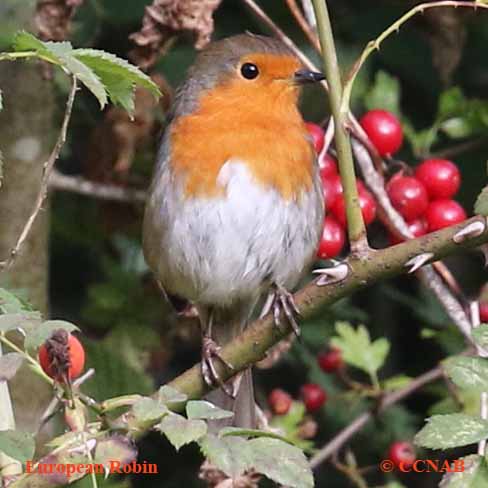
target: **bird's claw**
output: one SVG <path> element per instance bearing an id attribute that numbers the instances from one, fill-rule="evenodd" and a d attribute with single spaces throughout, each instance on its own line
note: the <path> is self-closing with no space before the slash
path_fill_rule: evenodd
<path id="1" fill-rule="evenodd" d="M 297 337 L 300 337 L 300 329 L 295 316 L 300 316 L 300 312 L 294 300 L 293 295 L 281 286 L 276 285 L 275 289 L 268 298 L 262 313 L 261 314 L 262 317 L 272 310 L 275 325 L 279 328 L 281 328 L 281 312 L 283 312 Z"/>
<path id="2" fill-rule="evenodd" d="M 206 384 L 211 387 L 218 386 L 222 388 L 226 394 L 232 398 L 235 398 L 234 389 L 230 387 L 222 380 L 215 367 L 214 363 L 214 359 L 217 359 L 223 363 L 229 370 L 233 371 L 234 367 L 220 355 L 220 348 L 209 336 L 204 336 L 202 342 L 202 358 L 201 367 L 202 375 Z"/>

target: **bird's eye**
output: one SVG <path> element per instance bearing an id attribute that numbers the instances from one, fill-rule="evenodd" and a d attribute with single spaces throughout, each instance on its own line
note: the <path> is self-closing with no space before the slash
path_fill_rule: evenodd
<path id="1" fill-rule="evenodd" d="M 249 80 L 255 79 L 259 74 L 259 72 L 258 68 L 255 64 L 251 63 L 244 63 L 241 68 L 241 73 L 243 77 Z"/>

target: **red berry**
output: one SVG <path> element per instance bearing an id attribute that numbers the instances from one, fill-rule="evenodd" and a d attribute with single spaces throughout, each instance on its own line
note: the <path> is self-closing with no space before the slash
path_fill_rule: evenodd
<path id="1" fill-rule="evenodd" d="M 340 253 L 344 246 L 345 240 L 345 232 L 343 227 L 331 216 L 325 216 L 322 235 L 317 253 L 317 256 L 321 259 L 330 259 L 335 257 Z"/>
<path id="2" fill-rule="evenodd" d="M 302 386 L 301 391 L 301 396 L 308 412 L 314 412 L 318 410 L 323 406 L 327 399 L 325 391 L 317 384 L 310 383 Z"/>
<path id="3" fill-rule="evenodd" d="M 480 302 L 479 304 L 479 308 L 480 320 L 482 323 L 488 323 L 488 303 L 486 302 Z"/>
<path id="4" fill-rule="evenodd" d="M 320 173 L 322 180 L 338 174 L 337 163 L 335 159 L 326 153 L 323 157 L 319 158 L 319 163 Z"/>
<path id="5" fill-rule="evenodd" d="M 390 155 L 396 153 L 402 145 L 403 139 L 403 131 L 399 120 L 390 112 L 383 110 L 371 110 L 361 118 L 360 123 L 362 127 L 381 156 Z"/>
<path id="6" fill-rule="evenodd" d="M 388 454 L 388 459 L 391 460 L 396 467 L 408 467 L 412 466 L 416 459 L 416 455 L 415 450 L 413 446 L 410 442 L 402 441 L 398 441 L 391 444 Z"/>
<path id="7" fill-rule="evenodd" d="M 318 125 L 314 123 L 310 122 L 306 122 L 305 124 L 309 133 L 311 136 L 315 151 L 319 154 L 323 148 L 324 144 L 324 136 L 325 134 L 323 129 Z"/>
<path id="8" fill-rule="evenodd" d="M 268 403 L 270 407 L 274 414 L 278 415 L 282 415 L 287 414 L 292 404 L 292 399 L 290 395 L 285 391 L 278 388 L 274 388 L 271 392 L 268 397 Z"/>
<path id="9" fill-rule="evenodd" d="M 389 182 L 387 186 L 387 192 L 392 204 L 407 221 L 413 220 L 423 215 L 427 209 L 429 203 L 427 191 L 422 183 L 414 177 L 404 176 L 394 176 Z"/>
<path id="10" fill-rule="evenodd" d="M 468 218 L 462 206 L 454 200 L 443 199 L 431 202 L 427 209 L 425 216 L 428 226 L 429 232 L 431 232 L 460 223 Z"/>
<path id="11" fill-rule="evenodd" d="M 326 208 L 331 208 L 337 198 L 342 194 L 343 190 L 341 180 L 339 175 L 336 174 L 326 178 L 322 178 L 322 182 L 324 193 L 324 199 Z"/>
<path id="12" fill-rule="evenodd" d="M 430 159 L 424 161 L 416 168 L 415 177 L 423 183 L 426 189 L 428 194 L 431 199 L 448 199 L 453 197 L 457 192 L 460 186 L 461 180 L 460 172 L 457 166 L 451 161 L 442 159 Z"/>
<path id="13" fill-rule="evenodd" d="M 73 335 L 69 334 L 68 337 L 67 347 L 69 352 L 69 363 L 68 376 L 70 380 L 78 377 L 83 370 L 85 361 L 85 351 L 80 341 Z M 64 378 L 56 375 L 53 359 L 48 350 L 47 343 L 43 343 L 40 347 L 38 352 L 40 365 L 45 373 L 50 377 L 59 381 L 64 381 Z"/>
<path id="14" fill-rule="evenodd" d="M 320 353 L 317 358 L 319 366 L 323 371 L 327 373 L 331 373 L 335 372 L 340 369 L 344 366 L 344 362 L 342 358 L 342 353 L 340 349 L 336 348 L 331 348 L 330 350 Z"/>
<path id="15" fill-rule="evenodd" d="M 363 219 L 366 225 L 368 225 L 375 219 L 377 206 L 374 198 L 370 192 L 364 188 L 364 185 L 358 181 L 358 188 L 360 208 L 361 208 Z M 334 203 L 330 209 L 340 224 L 346 228 L 347 222 L 345 204 L 345 200 L 342 194 L 336 198 Z"/>
<path id="16" fill-rule="evenodd" d="M 427 224 L 424 218 L 419 218 L 414 220 L 407 224 L 409 229 L 412 234 L 414 238 L 420 237 L 426 234 L 428 229 Z M 398 244 L 404 241 L 404 239 L 397 236 L 393 234 L 390 234 L 390 241 L 392 245 Z"/>

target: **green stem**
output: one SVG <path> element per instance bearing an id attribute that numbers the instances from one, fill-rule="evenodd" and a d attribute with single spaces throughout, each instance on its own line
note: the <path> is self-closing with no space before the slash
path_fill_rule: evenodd
<path id="1" fill-rule="evenodd" d="M 383 41 L 392 34 L 397 32 L 402 25 L 415 15 L 431 8 L 449 7 L 458 8 L 456 7 L 475 8 L 479 8 L 488 9 L 488 5 L 480 2 L 466 1 L 443 0 L 441 1 L 420 4 L 414 7 L 384 31 L 375 39 L 369 42 L 350 72 L 344 85 L 344 89 L 341 107 L 341 111 L 345 111 L 349 110 L 350 101 L 353 85 L 357 75 L 367 59 L 373 51 L 378 50 Z"/>
<path id="2" fill-rule="evenodd" d="M 348 233 L 352 252 L 366 251 L 369 249 L 365 227 L 360 207 L 350 139 L 345 127 L 345 123 L 348 116 L 348 108 L 341 110 L 342 90 L 342 84 L 333 35 L 326 0 L 313 0 L 314 9 L 317 20 L 318 33 L 322 49 L 323 64 L 329 85 L 329 94 L 332 113 L 335 123 L 335 136 L 340 172 L 344 193 L 348 226 Z"/>

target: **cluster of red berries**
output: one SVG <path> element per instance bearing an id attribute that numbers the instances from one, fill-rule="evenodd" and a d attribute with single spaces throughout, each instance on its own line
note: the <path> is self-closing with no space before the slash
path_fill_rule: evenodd
<path id="1" fill-rule="evenodd" d="M 302 386 L 300 390 L 300 396 L 305 406 L 306 410 L 310 413 L 318 411 L 325 403 L 327 399 L 326 393 L 322 387 L 314 383 L 307 383 Z M 293 399 L 291 395 L 283 389 L 275 388 L 270 393 L 268 396 L 268 404 L 271 410 L 274 415 L 284 415 L 288 413 L 293 403 Z"/>
<path id="2" fill-rule="evenodd" d="M 310 122 L 306 124 L 313 141 L 316 152 L 320 155 L 319 160 L 320 173 L 324 192 L 324 198 L 326 209 L 326 215 L 321 240 L 317 254 L 320 259 L 328 259 L 336 257 L 343 249 L 346 239 L 346 211 L 342 185 L 337 166 L 336 160 L 328 154 L 321 154 L 324 144 L 324 130 L 319 126 Z M 376 218 L 376 202 L 373 196 L 366 188 L 363 182 L 358 179 L 357 183 L 360 205 L 364 221 L 368 225 Z"/>
<path id="3" fill-rule="evenodd" d="M 467 218 L 464 208 L 453 199 L 460 186 L 461 176 L 458 167 L 451 161 L 443 159 L 429 159 L 420 163 L 410 176 L 406 170 L 401 170 L 390 179 L 387 185 L 387 192 L 393 205 L 406 221 L 413 236 L 417 237 L 461 222 Z M 319 155 L 319 163 L 327 212 L 324 223 L 322 237 L 317 254 L 320 259 L 328 259 L 336 257 L 343 249 L 346 238 L 346 215 L 342 184 L 338 174 L 336 161 L 329 154 L 321 154 L 324 144 L 324 132 L 320 126 L 312 123 L 306 123 L 316 150 Z M 400 149 L 403 141 L 403 131 L 399 120 L 392 114 L 384 110 L 371 110 L 364 115 L 360 121 L 361 126 L 380 155 L 390 157 Z M 364 222 L 367 226 L 376 218 L 376 201 L 362 181 L 358 179 L 357 185 Z M 399 236 L 390 236 L 390 241 L 394 244 L 401 242 Z"/>

